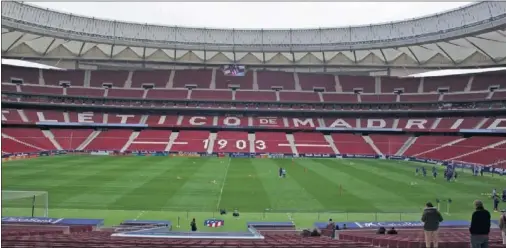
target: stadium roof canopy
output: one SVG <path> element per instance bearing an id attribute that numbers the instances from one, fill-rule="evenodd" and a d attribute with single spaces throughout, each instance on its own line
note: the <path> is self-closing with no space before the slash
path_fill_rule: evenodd
<path id="1" fill-rule="evenodd" d="M 91 18 L 49 10 L 18 2 L 2 1 L 2 56 L 11 58 L 95 61 L 171 63 L 188 65 L 195 64 L 223 64 L 238 63 L 252 66 L 271 67 L 277 66 L 322 67 L 406 67 L 442 68 L 498 66 L 506 64 L 506 2 L 494 1 L 477 3 L 430 16 L 395 22 L 362 26 L 310 29 L 268 30 L 212 29 L 141 24 Z"/>

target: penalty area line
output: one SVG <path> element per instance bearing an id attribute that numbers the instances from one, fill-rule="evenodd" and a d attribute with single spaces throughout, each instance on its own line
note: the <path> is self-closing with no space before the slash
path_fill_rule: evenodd
<path id="1" fill-rule="evenodd" d="M 216 209 L 219 209 L 222 197 L 222 195 L 224 188 L 228 173 L 229 168 L 231 163 L 231 159 L 229 156 L 228 164 L 227 164 L 224 176 L 222 183 L 221 190 L 220 188 L 220 193 L 219 195 Z"/>

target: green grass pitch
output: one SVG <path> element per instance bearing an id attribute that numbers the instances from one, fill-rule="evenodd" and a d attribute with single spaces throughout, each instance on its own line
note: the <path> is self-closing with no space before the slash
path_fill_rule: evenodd
<path id="1" fill-rule="evenodd" d="M 60 156 L 6 162 L 2 164 L 2 190 L 49 191 L 49 217 L 90 218 L 105 218 L 107 225 L 115 225 L 126 219 L 153 220 L 172 220 L 175 226 L 179 216 L 181 221 L 181 230 L 188 230 L 189 219 L 196 217 L 199 224 L 205 219 L 214 217 L 225 220 L 225 226 L 218 231 L 245 230 L 247 221 L 294 221 L 299 228 L 310 227 L 316 220 L 325 221 L 329 218 L 339 221 L 392 221 L 419 220 L 424 204 L 428 201 L 435 202 L 436 198 L 453 200 L 449 213 L 443 216 L 447 219 L 469 219 L 473 200 L 482 199 L 488 208 L 492 207 L 490 198 L 481 194 L 492 192 L 493 187 L 501 191 L 505 185 L 506 179 L 499 176 L 476 177 L 461 172 L 457 182 L 447 182 L 441 177 L 443 169 L 438 167 L 439 177 L 435 180 L 431 177 L 415 176 L 415 166 L 425 166 L 430 173 L 432 165 L 401 161 L 356 159 L 260 159 L 141 157 Z M 8 201 L 3 201 L 2 215 L 29 215 L 27 209 L 11 208 Z M 230 212 L 236 208 L 242 213 L 239 219 L 232 218 L 230 213 L 224 217 L 218 214 L 219 208 L 225 208 Z M 287 169 L 287 178 L 280 179 L 277 173 L 280 166 Z M 200 230 L 216 231 L 218 230 L 200 226 Z M 446 203 L 442 203 L 442 212 L 446 212 Z"/>

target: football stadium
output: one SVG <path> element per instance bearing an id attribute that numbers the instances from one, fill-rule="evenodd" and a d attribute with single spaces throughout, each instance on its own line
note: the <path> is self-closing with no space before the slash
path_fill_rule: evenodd
<path id="1" fill-rule="evenodd" d="M 28 3 L 2 1 L 2 65 L 1 69 L 2 139 L 2 247 L 164 247 L 361 248 L 370 247 L 411 248 L 426 247 L 426 209 L 440 213 L 437 247 L 469 247 L 477 199 L 491 214 L 487 243 L 491 247 L 504 247 L 500 222 L 506 205 L 506 54 L 506 2 L 477 2 L 455 9 L 413 19 L 362 26 L 306 29 L 218 29 L 145 24 L 96 18 L 42 8 Z M 397 230 L 395 235 L 376 234 L 381 227 Z"/>

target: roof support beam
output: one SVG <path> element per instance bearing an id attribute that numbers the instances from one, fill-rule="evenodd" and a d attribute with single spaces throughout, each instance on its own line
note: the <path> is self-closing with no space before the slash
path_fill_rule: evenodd
<path id="1" fill-rule="evenodd" d="M 56 40 L 56 38 L 53 38 L 53 39 L 50 43 L 45 50 L 43 54 L 43 56 L 46 56 L 49 50 Z"/>
<path id="2" fill-rule="evenodd" d="M 506 37 L 506 33 L 503 31 L 499 31 L 501 30 L 495 32 L 501 35 L 501 36 Z"/>
<path id="3" fill-rule="evenodd" d="M 379 49 L 381 53 L 386 65 L 390 64 L 389 63 L 383 51 L 383 49 Z"/>
<path id="4" fill-rule="evenodd" d="M 472 45 L 478 50 L 488 57 L 496 64 L 497 62 L 493 57 L 481 48 L 478 46 L 473 42 L 467 38 L 463 38 Z"/>
<path id="5" fill-rule="evenodd" d="M 410 53 L 412 54 L 416 61 L 418 65 L 421 65 L 421 63 L 415 54 L 409 46 L 407 48 Z"/>
<path id="6" fill-rule="evenodd" d="M 357 51 L 353 50 L 354 62 L 356 65 L 357 63 L 357 59 L 356 52 Z"/>
<path id="7" fill-rule="evenodd" d="M 115 44 L 114 43 L 111 47 L 110 54 L 109 53 L 109 58 L 112 59 L 113 55 L 114 48 Z"/>
<path id="8" fill-rule="evenodd" d="M 80 57 L 82 54 L 84 47 L 86 43 L 87 42 L 83 42 L 80 49 L 79 50 L 78 56 Z"/>
<path id="9" fill-rule="evenodd" d="M 456 61 L 437 43 L 434 44 L 450 59 L 454 65 L 457 65 Z"/>
<path id="10" fill-rule="evenodd" d="M 23 33 L 16 39 L 15 40 L 15 41 L 11 43 L 7 49 L 4 51 L 9 52 L 12 47 L 17 43 L 18 43 L 19 40 L 25 36 L 25 33 Z"/>

